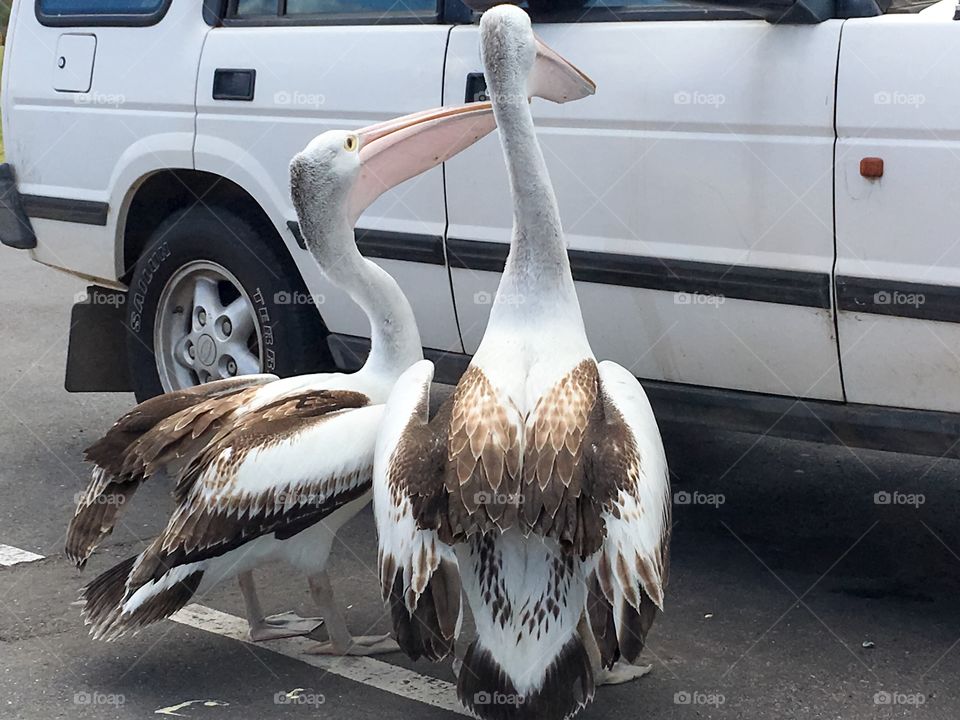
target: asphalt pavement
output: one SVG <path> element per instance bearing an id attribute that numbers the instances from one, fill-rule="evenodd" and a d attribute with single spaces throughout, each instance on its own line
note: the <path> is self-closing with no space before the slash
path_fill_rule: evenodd
<path id="1" fill-rule="evenodd" d="M 958 462 L 862 451 L 716 431 L 664 427 L 675 492 L 672 570 L 664 614 L 655 624 L 644 660 L 654 665 L 651 674 L 629 685 L 602 688 L 581 718 L 818 718 L 919 718 L 945 720 L 960 718 L 960 514 Z M 180 717 L 210 720 L 277 718 L 452 718 L 453 713 L 416 698 L 430 680 L 398 681 L 415 689 L 398 694 L 304 663 L 295 652 L 281 653 L 167 620 L 133 637 L 107 644 L 89 640 L 74 602 L 79 587 L 96 573 L 139 550 L 161 526 L 171 506 L 168 486 L 147 483 L 137 494 L 121 526 L 80 574 L 61 554 L 74 497 L 88 482 L 81 451 L 134 403 L 130 394 L 69 394 L 62 389 L 71 305 L 84 282 L 31 262 L 26 254 L 1 248 L 0 257 L 0 544 L 42 555 L 44 559 L 0 568 L 0 718 L 49 719 Z M 375 577 L 375 532 L 369 508 L 343 529 L 330 570 L 350 627 L 359 633 L 388 632 L 390 623 L 378 598 Z M 304 579 L 284 569 L 272 568 L 256 574 L 265 607 L 313 614 Z M 239 591 L 230 583 L 197 600 L 202 606 L 242 616 Z M 428 678 L 453 681 L 450 667 L 388 655 L 381 660 Z"/>

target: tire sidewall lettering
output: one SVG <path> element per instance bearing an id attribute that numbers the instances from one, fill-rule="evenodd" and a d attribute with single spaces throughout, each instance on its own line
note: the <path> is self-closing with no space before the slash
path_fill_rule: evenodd
<path id="1" fill-rule="evenodd" d="M 274 347 L 275 342 L 272 322 L 268 306 L 266 302 L 265 295 L 261 288 L 257 287 L 251 298 L 256 311 L 261 331 L 261 342 L 263 350 L 263 372 L 273 372 L 276 367 L 276 353 Z"/>
<path id="2" fill-rule="evenodd" d="M 138 280 L 134 289 L 129 320 L 130 329 L 135 333 L 139 333 L 142 327 L 142 315 L 146 294 L 156 273 L 160 268 L 163 262 L 172 255 L 166 241 L 162 241 L 146 261 L 144 272 Z"/>

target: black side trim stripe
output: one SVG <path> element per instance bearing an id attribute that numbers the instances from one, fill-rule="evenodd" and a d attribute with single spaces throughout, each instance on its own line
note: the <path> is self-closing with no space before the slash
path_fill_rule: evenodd
<path id="1" fill-rule="evenodd" d="M 442 237 L 436 236 L 368 229 L 356 229 L 355 234 L 358 247 L 363 255 L 367 257 L 399 260 L 427 264 L 444 265 L 445 261 Z M 307 249 L 297 221 L 287 221 L 287 225 L 300 247 Z"/>
<path id="2" fill-rule="evenodd" d="M 107 203 L 91 201 L 25 194 L 21 196 L 25 214 L 30 217 L 101 226 L 106 226 L 109 208 Z"/>
<path id="3" fill-rule="evenodd" d="M 850 276 L 837 276 L 836 280 L 838 308 L 842 311 L 865 313 L 926 320 L 960 323 L 960 287 L 929 284 L 903 282 L 892 280 L 854 277 Z"/>
<path id="4" fill-rule="evenodd" d="M 443 237 L 378 230 L 357 229 L 356 234 L 357 244 L 362 254 L 369 257 L 401 260 L 426 264 L 445 265 Z"/>
<path id="5" fill-rule="evenodd" d="M 570 250 L 569 254 L 574 279 L 578 281 L 666 291 L 719 296 L 756 301 L 826 309 L 831 308 L 829 274 L 757 267 L 739 266 L 576 250 Z M 356 232 L 358 246 L 364 256 L 440 265 L 445 263 L 442 237 L 435 236 L 362 229 Z M 451 267 L 476 271 L 502 272 L 509 247 L 503 243 L 447 239 L 447 251 Z M 288 222 L 291 231 L 299 238 L 297 223 Z"/>
<path id="6" fill-rule="evenodd" d="M 894 407 L 804 399 L 802 403 L 791 397 L 655 381 L 641 380 L 659 423 L 668 424 L 676 423 L 688 428 L 695 425 L 837 445 L 950 458 L 960 458 L 960 445 L 955 441 L 960 434 L 960 413 L 906 409 Z"/>
<path id="7" fill-rule="evenodd" d="M 573 278 L 578 281 L 666 291 L 701 294 L 756 301 L 827 309 L 831 308 L 829 274 L 758 267 L 740 266 L 577 250 L 569 250 Z M 508 248 L 506 244 L 448 239 L 447 248 L 452 267 L 481 271 L 502 271 Z"/>
<path id="8" fill-rule="evenodd" d="M 509 247 L 506 243 L 493 243 L 481 241 L 472 241 L 447 238 L 447 249 L 451 267 L 479 271 L 502 272 L 508 255 Z"/>
<path id="9" fill-rule="evenodd" d="M 807 399 L 802 402 L 793 397 L 641 379 L 659 424 L 663 425 L 676 424 L 689 430 L 690 426 L 699 426 L 886 451 L 911 453 L 940 457 L 960 458 L 960 413 L 921 410 Z M 371 346 L 368 339 L 350 335 L 332 334 L 327 338 L 335 361 L 340 370 L 355 370 L 362 366 Z M 435 382 L 456 384 L 472 358 L 468 355 L 424 348 L 424 356 L 435 363 Z"/>

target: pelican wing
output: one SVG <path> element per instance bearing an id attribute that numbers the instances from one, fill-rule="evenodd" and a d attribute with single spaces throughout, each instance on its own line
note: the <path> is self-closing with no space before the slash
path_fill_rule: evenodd
<path id="1" fill-rule="evenodd" d="M 456 557 L 451 547 L 440 540 L 437 531 L 445 510 L 438 501 L 444 496 L 443 485 L 451 402 L 447 403 L 433 419 L 429 420 L 429 399 L 434 367 L 430 361 L 420 361 L 405 372 L 398 381 L 388 401 L 377 445 L 374 466 L 374 504 L 378 535 L 378 561 L 382 598 L 390 603 L 397 640 L 403 650 L 415 660 L 421 656 L 438 661 L 450 653 L 460 627 L 460 588 Z"/>
<path id="2" fill-rule="evenodd" d="M 261 536 L 272 533 L 279 539 L 290 537 L 322 520 L 330 513 L 369 490 L 376 436 L 384 406 L 371 404 L 364 394 L 346 391 L 316 390 L 293 394 L 242 416 L 230 429 L 222 431 L 186 469 L 174 492 L 179 504 L 162 533 L 140 557 L 131 575 L 130 591 L 151 580 L 158 579 L 171 568 L 203 561 L 223 554 Z"/>
<path id="3" fill-rule="evenodd" d="M 116 421 L 106 434 L 85 451 L 85 459 L 94 465 L 88 486 L 78 499 L 76 510 L 68 528 L 65 552 L 81 569 L 95 548 L 103 538 L 111 533 L 119 515 L 145 476 L 140 472 L 130 472 L 131 459 L 139 442 L 159 425 L 193 408 L 219 402 L 250 388 L 256 388 L 278 379 L 276 375 L 264 374 L 225 379 L 183 390 L 167 393 L 147 400 L 139 404 Z"/>
<path id="4" fill-rule="evenodd" d="M 522 451 L 523 419 L 515 406 L 489 379 L 481 367 L 472 363 L 459 382 L 453 395 L 449 423 L 445 477 L 446 505 L 447 513 L 440 533 L 446 541 L 463 540 L 475 532 L 496 532 L 508 529 L 517 524 L 518 506 L 522 501 L 520 484 Z"/>
<path id="5" fill-rule="evenodd" d="M 502 532 L 516 526 L 525 534 L 532 533 L 557 540 L 567 549 L 581 555 L 590 555 L 601 545 L 602 533 L 598 504 L 584 486 L 584 439 L 596 402 L 598 387 L 597 363 L 591 358 L 576 364 L 540 396 L 532 410 L 524 416 L 507 394 L 493 384 L 480 366 L 472 365 L 463 376 L 455 391 L 449 431 L 448 460 L 445 476 L 447 504 L 446 525 L 441 527 L 441 537 L 447 541 L 461 541 L 475 533 Z"/>
<path id="6" fill-rule="evenodd" d="M 611 361 L 598 364 L 600 382 L 598 404 L 587 437 L 592 453 L 588 458 L 585 471 L 593 493 L 602 503 L 601 517 L 605 532 L 602 546 L 594 556 L 594 571 L 590 579 L 588 607 L 592 626 L 605 664 L 611 666 L 619 654 L 632 663 L 643 648 L 645 638 L 658 610 L 663 608 L 663 589 L 668 579 L 671 512 L 669 473 L 659 431 L 650 405 L 640 384 L 629 371 Z"/>

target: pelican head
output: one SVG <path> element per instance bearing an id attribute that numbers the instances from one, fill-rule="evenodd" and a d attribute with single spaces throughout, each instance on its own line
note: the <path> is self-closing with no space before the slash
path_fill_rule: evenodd
<path id="1" fill-rule="evenodd" d="M 360 214 L 382 194 L 397 185 L 449 159 L 493 130 L 496 125 L 489 102 L 422 111 L 353 131 L 332 130 L 315 137 L 290 163 L 292 200 L 302 224 L 317 226 L 316 219 L 343 220 L 352 228 Z"/>
<path id="2" fill-rule="evenodd" d="M 505 4 L 494 7 L 484 13 L 480 23 L 481 47 L 485 67 L 498 69 L 494 76 L 487 78 L 494 101 L 497 94 L 512 93 L 515 88 L 526 88 L 526 98 L 537 96 L 560 104 L 593 95 L 597 87 L 589 77 L 539 39 L 533 31 L 530 19 L 526 12 L 514 5 Z"/>

